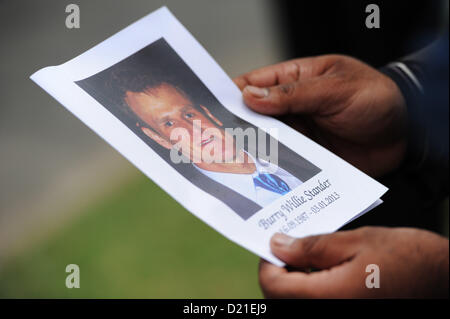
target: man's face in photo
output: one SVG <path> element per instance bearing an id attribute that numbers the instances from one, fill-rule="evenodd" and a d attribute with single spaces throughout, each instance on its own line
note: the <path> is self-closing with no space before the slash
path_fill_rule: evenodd
<path id="1" fill-rule="evenodd" d="M 190 149 L 189 156 L 191 161 L 197 161 L 201 160 L 193 157 L 196 154 L 203 154 L 203 150 L 206 146 L 210 150 L 221 150 L 224 161 L 231 161 L 235 156 L 235 145 L 233 137 L 226 133 L 224 129 L 220 128 L 222 124 L 205 106 L 201 106 L 204 113 L 195 108 L 190 100 L 178 89 L 166 83 L 163 83 L 157 87 L 149 88 L 141 92 L 126 91 L 125 101 L 131 109 L 148 127 L 141 128 L 144 133 L 165 148 L 171 149 L 175 143 L 184 150 Z M 171 135 L 175 129 L 181 129 L 186 130 L 189 134 L 189 139 L 171 140 Z M 194 139 L 194 125 L 202 138 Z M 233 143 L 225 143 L 225 136 L 233 141 Z M 202 134 L 208 129 L 208 134 Z M 214 153 L 210 155 L 214 158 Z"/>

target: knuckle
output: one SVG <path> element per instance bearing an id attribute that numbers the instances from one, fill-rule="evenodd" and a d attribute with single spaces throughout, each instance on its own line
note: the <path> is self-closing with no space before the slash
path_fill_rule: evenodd
<path id="1" fill-rule="evenodd" d="M 295 91 L 295 84 L 293 83 L 287 83 L 279 85 L 279 91 L 282 96 L 291 97 L 294 95 Z"/>
<path id="2" fill-rule="evenodd" d="M 354 60 L 354 58 L 348 55 L 340 54 L 331 54 L 326 56 L 332 61 L 335 62 L 347 62 L 353 60 Z"/>
<path id="3" fill-rule="evenodd" d="M 305 238 L 300 241 L 300 249 L 299 249 L 302 253 L 304 255 L 308 256 L 313 257 L 321 253 L 318 249 L 318 242 L 320 238 L 320 236 L 311 236 Z"/>
<path id="4" fill-rule="evenodd" d="M 286 287 L 285 288 L 282 293 L 283 294 L 279 294 L 279 297 L 292 299 L 295 298 L 319 298 L 321 297 L 320 290 L 315 287 L 312 287 L 312 285 L 306 281 L 305 281 L 300 283 L 300 282 L 296 285 L 290 285 Z"/>
<path id="5" fill-rule="evenodd" d="M 357 238 L 361 241 L 372 240 L 376 234 L 376 231 L 374 227 L 365 226 L 358 229 L 357 234 Z"/>
<path id="6" fill-rule="evenodd" d="M 365 227 L 361 227 L 359 230 L 359 233 L 365 236 L 368 235 L 370 235 L 372 231 L 372 228 L 368 226 L 363 226 Z"/>
<path id="7" fill-rule="evenodd" d="M 290 61 L 292 62 L 288 62 L 283 65 L 283 71 L 286 77 L 287 78 L 291 81 L 296 81 L 299 79 L 300 73 L 300 67 L 297 63 Z"/>
<path id="8" fill-rule="evenodd" d="M 274 276 L 270 276 L 266 273 L 261 271 L 259 273 L 259 278 L 258 276 L 260 286 L 264 289 L 270 289 L 270 287 L 272 287 L 275 280 Z"/>
<path id="9" fill-rule="evenodd" d="M 277 291 L 273 289 L 269 286 L 261 286 L 261 289 L 265 298 L 276 298 L 278 296 L 276 292 Z"/>
<path id="10" fill-rule="evenodd" d="M 265 276 L 260 276 L 259 279 L 259 284 L 263 293 L 263 295 L 267 298 L 274 298 L 278 295 L 277 292 L 276 286 L 274 284 L 274 280 L 272 279 L 265 278 Z"/>

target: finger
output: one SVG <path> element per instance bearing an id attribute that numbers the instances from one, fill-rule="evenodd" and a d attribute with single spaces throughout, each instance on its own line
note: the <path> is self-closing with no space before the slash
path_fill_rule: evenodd
<path id="1" fill-rule="evenodd" d="M 323 111 L 332 113 L 332 109 L 327 109 L 330 101 L 332 105 L 338 104 L 344 96 L 337 92 L 342 92 L 342 88 L 338 88 L 339 82 L 339 78 L 322 76 L 310 79 L 284 83 L 276 86 L 266 87 L 246 86 L 243 91 L 243 98 L 248 107 L 257 112 L 269 115 L 281 115 L 289 113 L 308 114 L 316 114 L 327 115 Z"/>
<path id="2" fill-rule="evenodd" d="M 285 275 L 289 274 L 286 268 L 277 266 L 261 258 L 259 266 L 259 283 L 263 292 L 264 296 L 267 298 L 287 298 L 288 294 L 287 290 L 288 288 Z"/>
<path id="3" fill-rule="evenodd" d="M 280 233 L 273 236 L 270 243 L 272 252 L 279 258 L 291 266 L 303 268 L 308 267 L 312 267 L 322 269 L 330 269 L 354 258 L 358 250 L 360 241 L 358 233 L 354 231 L 345 231 L 324 235 L 311 236 L 297 239 Z"/>
<path id="4" fill-rule="evenodd" d="M 295 272 L 289 272 L 284 268 L 276 266 L 264 260 L 260 261 L 259 282 L 265 298 L 334 298 L 354 295 L 357 289 L 358 284 L 351 280 L 354 276 L 357 281 L 361 278 L 357 274 L 357 269 L 354 264 L 349 263 L 341 265 L 331 270 L 325 270 L 311 273 Z"/>
<path id="5" fill-rule="evenodd" d="M 296 81 L 300 79 L 306 79 L 321 75 L 339 58 L 337 56 L 325 55 L 327 56 L 312 57 L 295 59 L 257 69 L 242 75 L 234 79 L 235 82 L 242 91 L 248 85 L 260 87 L 267 87 Z"/>
<path id="6" fill-rule="evenodd" d="M 248 85 L 248 83 L 243 76 L 241 76 L 234 78 L 233 81 L 238 87 L 241 91 L 245 88 L 244 87 Z"/>
<path id="7" fill-rule="evenodd" d="M 246 86 L 249 85 L 261 87 L 265 87 L 277 85 L 282 83 L 291 82 L 298 80 L 300 75 L 301 70 L 300 63 L 302 63 L 302 59 L 297 59 L 265 67 L 252 71 L 241 76 L 235 79 L 235 83 L 239 86 L 241 90 Z"/>

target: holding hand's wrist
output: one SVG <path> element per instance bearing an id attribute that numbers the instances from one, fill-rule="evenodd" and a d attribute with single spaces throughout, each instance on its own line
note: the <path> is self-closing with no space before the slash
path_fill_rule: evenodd
<path id="1" fill-rule="evenodd" d="M 407 70 L 407 65 L 393 63 L 380 69 L 380 71 L 390 78 L 397 86 L 403 97 L 405 102 L 407 128 L 406 132 L 407 136 L 407 147 L 404 160 L 402 162 L 402 167 L 408 169 L 419 169 L 425 158 L 427 143 L 426 129 L 418 123 L 420 123 L 419 119 L 422 118 L 423 107 L 422 103 L 423 99 L 420 83 L 413 76 L 411 79 L 412 72 Z"/>

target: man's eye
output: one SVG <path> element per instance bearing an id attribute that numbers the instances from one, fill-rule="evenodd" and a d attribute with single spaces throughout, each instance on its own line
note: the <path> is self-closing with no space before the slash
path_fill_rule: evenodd
<path id="1" fill-rule="evenodd" d="M 174 125 L 173 121 L 167 121 L 163 124 L 167 127 L 170 127 Z"/>
<path id="2" fill-rule="evenodd" d="M 186 119 L 187 117 L 189 119 L 194 117 L 196 115 L 193 113 L 186 113 L 185 117 L 186 115 Z"/>

